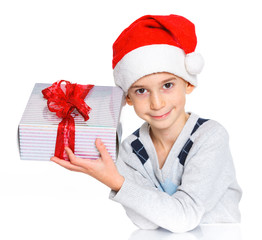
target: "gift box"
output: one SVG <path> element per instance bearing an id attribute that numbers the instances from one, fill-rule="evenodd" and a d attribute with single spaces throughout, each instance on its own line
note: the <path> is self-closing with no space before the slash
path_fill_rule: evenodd
<path id="1" fill-rule="evenodd" d="M 89 119 L 86 121 L 76 108 L 70 113 L 70 117 L 74 122 L 74 152 L 77 157 L 95 159 L 99 158 L 99 153 L 95 146 L 95 139 L 100 137 L 112 158 L 115 162 L 117 155 L 118 145 L 121 135 L 121 126 L 119 121 L 121 111 L 124 101 L 123 91 L 119 87 L 111 86 L 94 86 L 83 100 L 91 109 L 88 115 Z M 43 96 L 42 90 L 51 86 L 51 84 L 40 83 L 36 83 L 34 87 L 20 122 L 18 129 L 18 137 L 20 156 L 21 160 L 48 160 L 55 155 L 56 144 L 59 144 L 57 134 L 60 122 L 64 119 L 57 116 L 56 112 L 51 112 L 46 100 Z M 61 89 L 65 92 L 65 85 L 61 84 Z"/>

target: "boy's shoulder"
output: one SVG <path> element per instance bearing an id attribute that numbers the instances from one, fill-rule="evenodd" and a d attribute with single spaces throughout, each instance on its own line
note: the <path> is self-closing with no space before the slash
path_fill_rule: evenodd
<path id="1" fill-rule="evenodd" d="M 132 146 L 130 145 L 136 140 L 141 137 L 141 133 L 143 135 L 147 134 L 147 129 L 149 126 L 147 122 L 145 122 L 131 134 L 123 140 L 122 145 L 128 146 Z"/>
<path id="2" fill-rule="evenodd" d="M 207 121 L 199 127 L 197 131 L 190 137 L 193 142 L 204 143 L 208 142 L 206 141 L 218 142 L 222 141 L 227 141 L 229 140 L 229 136 L 228 132 L 224 126 L 218 121 L 213 119 L 208 119 L 208 121 Z"/>

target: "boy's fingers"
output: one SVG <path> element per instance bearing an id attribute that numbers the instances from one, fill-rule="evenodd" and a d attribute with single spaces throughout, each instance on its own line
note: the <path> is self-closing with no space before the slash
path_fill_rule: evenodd
<path id="1" fill-rule="evenodd" d="M 95 144 L 96 142 L 96 146 L 101 155 L 101 157 L 103 160 L 108 159 L 110 158 L 111 160 L 111 157 L 102 141 L 100 140 L 102 139 L 97 138 Z"/>
<path id="2" fill-rule="evenodd" d="M 94 163 L 93 162 L 92 160 L 88 159 L 77 158 L 74 154 L 70 148 L 66 147 L 65 149 L 68 155 L 69 159 L 72 164 L 83 168 L 88 169 L 90 164 Z"/>
<path id="3" fill-rule="evenodd" d="M 70 161 L 74 161 L 76 158 L 73 152 L 69 147 L 65 147 L 65 150 L 70 160 Z"/>
<path id="4" fill-rule="evenodd" d="M 69 170 L 80 172 L 83 172 L 84 169 L 81 167 L 74 165 L 70 162 L 56 157 L 52 157 L 50 160 Z"/>

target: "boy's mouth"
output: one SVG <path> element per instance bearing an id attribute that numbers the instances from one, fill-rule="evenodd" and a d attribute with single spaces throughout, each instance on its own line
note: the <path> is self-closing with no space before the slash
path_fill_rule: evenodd
<path id="1" fill-rule="evenodd" d="M 170 111 L 162 115 L 155 116 L 151 115 L 152 118 L 157 119 L 163 119 L 167 117 L 171 112 L 171 109 Z"/>

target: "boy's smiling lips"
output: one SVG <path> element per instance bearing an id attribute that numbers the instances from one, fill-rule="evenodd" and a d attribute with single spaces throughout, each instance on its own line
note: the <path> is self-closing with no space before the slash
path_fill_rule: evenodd
<path id="1" fill-rule="evenodd" d="M 162 115 L 158 115 L 158 116 L 151 115 L 152 118 L 157 119 L 163 119 L 167 117 L 171 112 L 173 110 L 170 110 L 170 111 Z"/>

